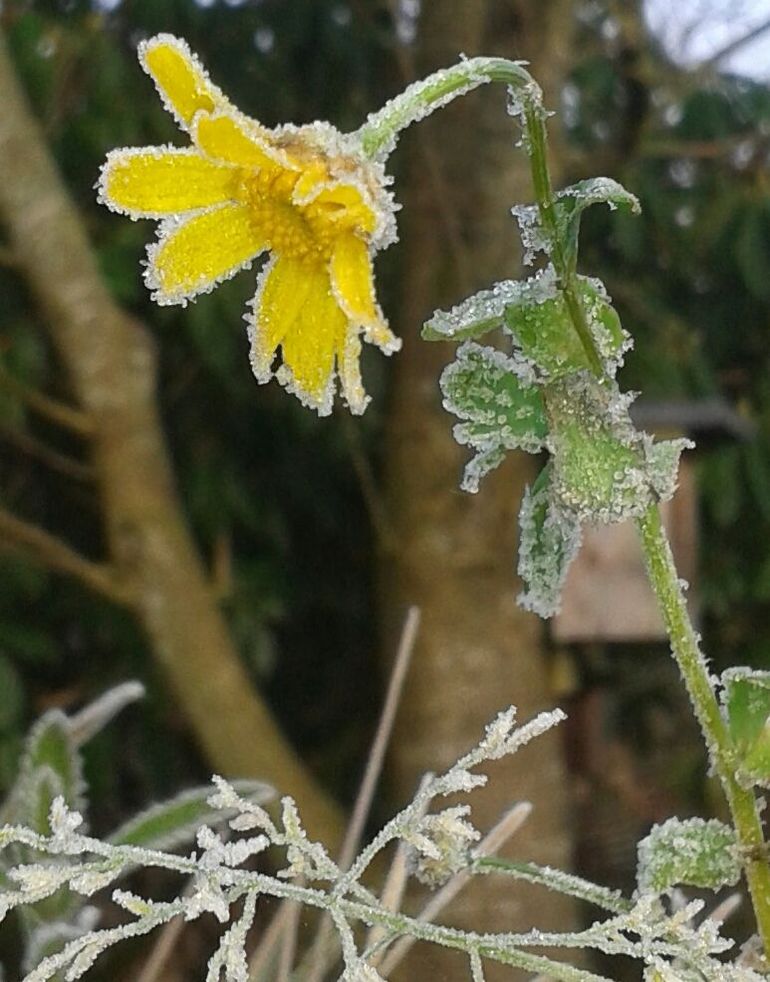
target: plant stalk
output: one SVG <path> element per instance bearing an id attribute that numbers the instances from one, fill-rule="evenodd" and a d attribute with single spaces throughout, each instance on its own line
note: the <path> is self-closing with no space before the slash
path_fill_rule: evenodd
<path id="1" fill-rule="evenodd" d="M 674 656 L 684 680 L 706 743 L 712 763 L 720 779 L 731 811 L 760 935 L 767 959 L 770 954 L 770 868 L 766 860 L 764 835 L 754 792 L 739 785 L 735 777 L 735 763 L 727 726 L 719 706 L 705 660 L 689 617 L 683 592 L 657 505 L 651 505 L 637 522 L 650 580 L 657 597 Z"/>

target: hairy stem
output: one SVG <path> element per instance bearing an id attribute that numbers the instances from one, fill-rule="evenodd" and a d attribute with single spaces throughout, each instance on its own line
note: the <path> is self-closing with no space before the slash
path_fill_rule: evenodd
<path id="1" fill-rule="evenodd" d="M 392 148 L 400 131 L 456 98 L 481 85 L 496 81 L 505 83 L 518 92 L 530 92 L 539 94 L 539 87 L 523 65 L 503 58 L 478 57 L 464 60 L 448 68 L 437 71 L 426 78 L 409 86 L 377 112 L 370 115 L 367 121 L 356 133 L 365 154 L 374 159 L 387 154 Z"/>
<path id="2" fill-rule="evenodd" d="M 729 804 L 744 862 L 747 880 L 755 912 L 758 929 L 766 955 L 770 955 L 770 869 L 764 856 L 764 837 L 754 792 L 740 786 L 736 780 L 733 756 L 728 730 L 717 700 L 707 666 L 689 617 L 682 589 L 657 506 L 651 505 L 637 522 L 650 580 L 657 597 L 675 658 L 686 685 L 714 767 L 720 779 Z"/>
<path id="3" fill-rule="evenodd" d="M 530 158 L 532 179 L 540 220 L 549 240 L 551 258 L 559 280 L 559 286 L 574 326 L 585 352 L 592 371 L 600 380 L 605 374 L 602 360 L 590 330 L 584 308 L 578 294 L 576 273 L 567 260 L 558 223 L 547 158 L 547 134 L 542 103 L 538 98 L 530 97 L 525 107 L 523 116 L 526 148 Z"/>

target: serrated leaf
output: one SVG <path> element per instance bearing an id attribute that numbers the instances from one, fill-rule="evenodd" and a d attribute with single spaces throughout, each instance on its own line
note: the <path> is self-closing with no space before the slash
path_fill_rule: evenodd
<path id="1" fill-rule="evenodd" d="M 714 889 L 737 883 L 742 873 L 734 830 L 719 821 L 694 818 L 683 820 L 673 818 L 656 827 L 639 843 L 637 880 L 640 892 L 661 893 L 677 885 Z"/>
<path id="2" fill-rule="evenodd" d="M 524 355 L 534 363 L 549 380 L 555 380 L 580 371 L 591 369 L 591 365 L 573 324 L 564 296 L 557 289 L 556 275 L 551 266 L 525 281 L 517 296 L 506 305 L 504 316 L 505 326 Z M 631 342 L 623 328 L 600 281 L 584 277 L 578 277 L 578 286 L 589 328 L 609 374 L 613 376 Z"/>
<path id="3" fill-rule="evenodd" d="M 458 350 L 456 359 L 443 372 L 440 381 L 444 407 L 463 421 L 454 427 L 454 436 L 458 443 L 472 447 L 477 453 L 466 467 L 462 483 L 463 490 L 475 492 L 482 477 L 501 462 L 507 450 L 518 449 L 535 452 L 541 449 L 547 432 L 547 423 L 541 389 L 535 383 L 531 368 L 519 359 L 510 357 L 499 351 L 467 341 Z"/>
<path id="4" fill-rule="evenodd" d="M 581 540 L 581 527 L 574 514 L 561 509 L 552 498 L 550 488 L 551 464 L 545 467 L 532 487 L 525 490 L 520 512 L 520 533 L 518 571 L 527 588 L 517 598 L 521 606 L 545 618 L 551 617 L 559 611 L 562 590 L 569 566 L 577 553 Z"/>
<path id="5" fill-rule="evenodd" d="M 128 845 L 157 850 L 172 849 L 193 838 L 200 825 L 222 823 L 235 815 L 235 811 L 211 808 L 207 800 L 212 794 L 212 787 L 208 785 L 186 791 L 165 802 L 154 805 L 132 818 L 110 835 L 107 841 L 115 845 Z M 245 780 L 231 783 L 240 796 L 257 804 L 263 804 L 276 796 L 273 788 L 261 782 Z"/>
<path id="6" fill-rule="evenodd" d="M 747 787 L 755 785 L 770 787 L 770 672 L 754 671 L 744 666 L 727 670 L 722 676 L 722 702 L 726 710 L 730 735 L 740 762 L 736 775 L 741 784 Z"/>
<path id="7" fill-rule="evenodd" d="M 568 267 L 574 271 L 577 260 L 580 221 L 584 210 L 594 204 L 606 204 L 612 209 L 623 208 L 635 214 L 640 213 L 641 209 L 638 199 L 614 179 L 603 177 L 597 177 L 578 182 L 559 191 L 556 196 L 556 213 Z"/>

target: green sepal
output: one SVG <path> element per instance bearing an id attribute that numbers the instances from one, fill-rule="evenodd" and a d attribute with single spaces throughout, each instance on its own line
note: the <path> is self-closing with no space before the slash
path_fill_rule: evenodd
<path id="1" fill-rule="evenodd" d="M 706 820 L 699 818 L 683 820 L 673 818 L 654 828 L 638 845 L 638 888 L 641 893 L 662 893 L 677 885 L 714 889 L 738 883 L 741 873 L 741 864 L 734 830 L 718 820 Z"/>
<path id="2" fill-rule="evenodd" d="M 547 432 L 547 422 L 542 392 L 536 383 L 531 367 L 520 358 L 508 356 L 497 350 L 466 341 L 458 350 L 456 359 L 443 372 L 440 381 L 444 407 L 463 421 L 454 427 L 454 437 L 459 444 L 471 446 L 477 454 L 466 466 L 462 482 L 463 490 L 477 492 L 480 479 L 490 470 L 499 465 L 508 450 L 519 448 L 533 453 L 542 449 Z"/>
<path id="3" fill-rule="evenodd" d="M 577 262 L 580 221 L 584 210 L 594 204 L 606 204 L 613 210 L 620 207 L 638 215 L 641 211 L 640 203 L 637 198 L 614 179 L 603 177 L 597 177 L 578 182 L 563 189 L 556 194 L 555 207 L 567 268 L 570 273 L 574 272 Z"/>
<path id="4" fill-rule="evenodd" d="M 221 824 L 236 813 L 213 807 L 208 803 L 213 788 L 209 785 L 188 790 L 164 802 L 154 805 L 130 819 L 110 835 L 106 841 L 114 845 L 126 845 L 155 850 L 170 850 L 194 838 L 197 831 L 202 825 Z M 266 783 L 250 780 L 232 782 L 233 787 L 241 797 L 255 804 L 264 804 L 275 797 L 275 790 Z"/>
<path id="5" fill-rule="evenodd" d="M 747 789 L 755 785 L 770 788 L 770 672 L 756 671 L 746 667 L 735 667 L 724 672 L 721 679 L 723 687 L 721 698 L 727 717 L 729 730 L 734 750 L 737 756 L 736 778 Z"/>
<path id="6" fill-rule="evenodd" d="M 518 572 L 526 587 L 517 598 L 520 605 L 546 619 L 559 612 L 562 590 L 569 566 L 577 553 L 581 540 L 581 526 L 574 513 L 560 507 L 551 492 L 552 463 L 548 463 L 543 469 L 531 488 L 525 490 L 520 511 L 519 529 L 520 527 Z"/>
<path id="7" fill-rule="evenodd" d="M 505 326 L 524 355 L 533 362 L 547 379 L 554 380 L 592 367 L 581 341 L 574 327 L 564 296 L 557 288 L 556 276 L 551 266 L 524 282 L 517 296 L 506 304 L 504 316 Z M 600 281 L 585 277 L 578 277 L 578 289 L 592 336 L 609 375 L 613 376 L 631 342 Z"/>

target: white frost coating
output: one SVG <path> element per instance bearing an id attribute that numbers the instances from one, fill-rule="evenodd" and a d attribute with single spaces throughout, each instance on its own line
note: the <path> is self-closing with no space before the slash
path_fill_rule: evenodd
<path id="1" fill-rule="evenodd" d="M 242 915 L 223 935 L 218 948 L 209 960 L 206 982 L 220 982 L 221 974 L 224 971 L 227 982 L 249 982 L 248 960 L 245 948 L 247 933 L 253 922 L 256 910 L 257 893 L 255 892 L 247 895 Z"/>
<path id="2" fill-rule="evenodd" d="M 551 240 L 541 223 L 537 205 L 530 204 L 528 205 L 515 205 L 510 210 L 518 225 L 523 249 L 522 264 L 530 267 L 534 262 L 538 253 L 550 254 L 551 246 Z"/>
<path id="3" fill-rule="evenodd" d="M 576 517 L 553 501 L 547 485 L 536 490 L 526 489 L 520 511 L 520 530 L 518 572 L 527 587 L 518 596 L 517 601 L 524 608 L 546 619 L 558 614 L 561 603 L 561 594 L 569 567 L 578 552 L 582 539 L 582 529 Z"/>
<path id="4" fill-rule="evenodd" d="M 430 340 L 458 340 L 478 337 L 482 334 L 501 326 L 505 309 L 509 304 L 520 300 L 525 287 L 521 281 L 506 280 L 495 284 L 491 289 L 481 291 L 458 304 L 447 311 L 437 310 L 424 325 L 423 337 Z"/>
<path id="5" fill-rule="evenodd" d="M 420 881 L 432 887 L 441 885 L 469 865 L 471 844 L 481 839 L 481 834 L 464 818 L 471 813 L 469 805 L 458 805 L 433 814 L 422 816 L 412 828 L 405 830 L 403 838 L 414 848 L 413 865 L 415 874 Z"/>

